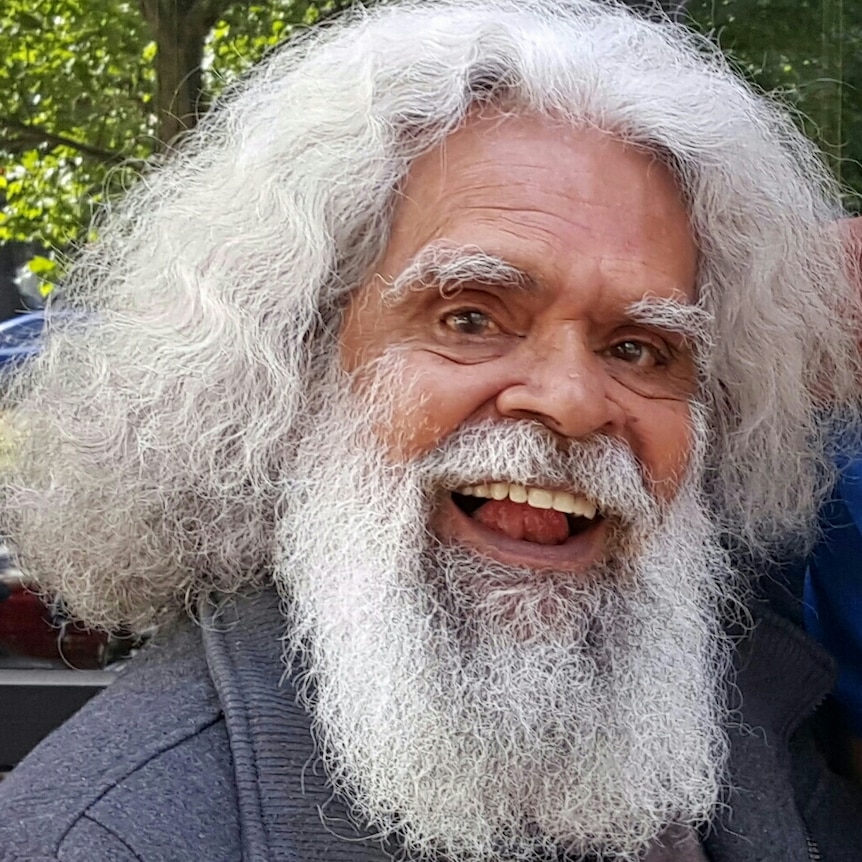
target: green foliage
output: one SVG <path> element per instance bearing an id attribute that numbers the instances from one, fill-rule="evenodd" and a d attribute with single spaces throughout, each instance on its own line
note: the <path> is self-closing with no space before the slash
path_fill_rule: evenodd
<path id="1" fill-rule="evenodd" d="M 178 32 L 157 44 L 156 31 L 143 17 L 139 0 L 4 0 L 0 7 L 0 205 L 0 242 L 35 240 L 48 247 L 64 249 L 80 238 L 100 202 L 128 187 L 148 158 L 161 147 L 155 109 L 158 52 L 181 51 Z M 347 0 L 328 0 L 322 3 L 282 0 L 250 5 L 229 0 L 197 0 L 217 19 L 204 44 L 204 92 L 198 95 L 197 104 L 203 107 L 233 78 L 299 27 L 308 26 L 348 5 Z M 173 0 L 179 10 L 184 3 Z"/>
<path id="2" fill-rule="evenodd" d="M 148 40 L 135 3 L 113 0 L 5 0 L 0 7 L 0 188 L 7 204 L 0 214 L 0 240 L 36 238 L 63 247 L 76 237 L 82 224 L 89 219 L 91 205 L 99 200 L 109 168 L 123 160 L 145 158 L 152 149 L 146 140 L 152 122 L 146 107 L 153 87 L 153 73 L 140 57 Z"/>
<path id="3" fill-rule="evenodd" d="M 350 0 L 328 0 L 322 3 L 298 2 L 291 0 L 270 0 L 270 2 L 253 4 L 233 3 L 224 9 L 221 17 L 207 39 L 204 66 L 204 81 L 209 93 L 216 96 L 225 85 L 248 68 L 274 46 L 289 38 L 299 29 L 310 26 L 351 5 Z"/>
<path id="4" fill-rule="evenodd" d="M 690 0 L 686 10 L 702 30 L 713 34 L 742 71 L 762 89 L 775 93 L 797 113 L 801 126 L 823 149 L 832 170 L 842 181 L 847 190 L 846 206 L 859 211 L 862 191 L 862 3 L 857 0 Z"/>
<path id="5" fill-rule="evenodd" d="M 205 67 L 205 83 L 210 94 L 218 95 L 227 83 L 233 80 L 277 45 L 289 39 L 299 31 L 315 25 L 353 5 L 354 0 L 325 0 L 321 2 L 309 2 L 305 0 L 270 0 L 264 3 L 231 2 L 227 4 L 206 42 Z M 369 5 L 376 0 L 365 0 L 365 5 Z"/>
<path id="6" fill-rule="evenodd" d="M 159 139 L 157 68 L 166 51 L 189 58 L 195 51 L 183 51 L 181 25 L 172 33 L 164 24 L 191 11 L 203 11 L 208 29 L 201 37 L 204 69 L 194 101 L 201 111 L 233 79 L 275 45 L 350 4 L 350 0 L 268 0 L 250 3 L 228 0 L 2 0 L 0 14 L 0 241 L 36 240 L 48 247 L 66 249 L 83 235 L 96 205 L 132 184 L 144 162 L 164 144 Z M 805 129 L 824 144 L 834 168 L 848 185 L 862 192 L 862 3 L 855 0 L 693 0 L 683 5 L 702 29 L 715 33 L 746 73 L 766 89 L 777 90 L 805 116 Z"/>

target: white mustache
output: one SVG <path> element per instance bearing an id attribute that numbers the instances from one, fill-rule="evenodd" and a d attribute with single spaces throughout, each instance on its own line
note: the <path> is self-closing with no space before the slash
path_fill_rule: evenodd
<path id="1" fill-rule="evenodd" d="M 489 481 L 507 481 L 523 485 L 549 487 L 583 495 L 597 504 L 603 516 L 611 516 L 625 524 L 654 525 L 659 504 L 648 490 L 641 469 L 630 448 L 621 441 L 601 434 L 585 440 L 573 440 L 561 445 L 557 438 L 539 423 L 526 421 L 488 421 L 459 429 L 414 465 L 426 490 L 453 489 Z"/>

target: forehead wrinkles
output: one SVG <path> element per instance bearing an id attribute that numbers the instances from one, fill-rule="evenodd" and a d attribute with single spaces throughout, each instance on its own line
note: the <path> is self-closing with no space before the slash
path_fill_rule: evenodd
<path id="1" fill-rule="evenodd" d="M 429 231 L 459 211 L 507 208 L 507 204 L 522 214 L 537 205 L 543 216 L 554 213 L 572 214 L 573 192 L 580 209 L 610 210 L 621 238 L 632 221 L 616 211 L 642 207 L 650 213 L 647 226 L 678 218 L 680 208 L 687 210 L 675 173 L 659 153 L 597 129 L 576 127 L 531 114 L 472 118 L 442 142 L 438 148 L 419 157 L 410 168 L 395 221 L 411 220 Z"/>

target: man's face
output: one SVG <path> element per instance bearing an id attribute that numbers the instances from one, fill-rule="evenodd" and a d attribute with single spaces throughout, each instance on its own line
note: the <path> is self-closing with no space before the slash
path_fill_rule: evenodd
<path id="1" fill-rule="evenodd" d="M 309 383 L 307 406 L 284 496 L 276 577 L 288 600 L 288 649 L 304 655 L 310 702 L 333 786 L 382 836 L 396 833 L 418 857 L 473 862 L 603 854 L 619 860 L 634 860 L 669 823 L 692 824 L 708 819 L 718 796 L 725 753 L 722 686 L 728 654 L 717 616 L 731 579 L 724 554 L 700 497 L 700 467 L 706 436 L 701 414 L 693 418 L 694 362 L 684 332 L 692 332 L 696 252 L 675 186 L 667 172 L 640 152 L 594 132 L 576 132 L 523 118 L 472 121 L 411 170 L 380 267 L 348 307 L 339 357 Z"/>
<path id="2" fill-rule="evenodd" d="M 601 435 L 619 439 L 631 449 L 653 494 L 671 500 L 685 471 L 690 449 L 689 401 L 695 390 L 695 369 L 690 346 L 684 335 L 632 307 L 645 299 L 687 305 L 694 301 L 697 252 L 679 193 L 668 170 L 645 153 L 593 130 L 576 131 L 535 118 L 473 118 L 440 147 L 414 162 L 396 210 L 390 240 L 374 277 L 352 298 L 341 334 L 343 366 L 351 372 L 380 357 L 398 355 L 403 387 L 383 436 L 398 460 L 411 460 L 428 452 L 458 429 L 485 421 L 536 419 L 562 443 Z M 490 475 L 441 496 L 431 515 L 433 532 L 441 541 L 467 547 L 506 565 L 584 572 L 604 556 L 608 538 L 607 523 L 591 500 L 547 486 L 522 490 Z"/>

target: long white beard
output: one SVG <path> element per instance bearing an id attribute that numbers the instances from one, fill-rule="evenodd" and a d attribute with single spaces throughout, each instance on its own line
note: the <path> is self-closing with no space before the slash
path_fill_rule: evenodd
<path id="1" fill-rule="evenodd" d="M 286 497 L 278 578 L 290 611 L 288 648 L 301 654 L 307 672 L 305 693 L 331 781 L 358 815 L 383 834 L 400 833 L 410 856 L 422 859 L 441 853 L 453 862 L 554 858 L 558 852 L 634 861 L 668 823 L 695 824 L 708 820 L 719 797 L 725 753 L 723 686 L 730 651 L 719 624 L 719 605 L 730 593 L 731 572 L 689 479 L 671 507 L 660 508 L 646 493 L 639 470 L 625 447 L 600 438 L 561 457 L 553 440 L 536 424 L 523 422 L 473 428 L 443 443 L 441 450 L 411 464 L 394 467 L 345 397 L 319 417 L 301 445 Z M 464 473 L 457 485 L 487 477 L 559 486 L 561 475 L 621 519 L 611 556 L 586 577 L 514 570 L 460 548 L 442 547 L 426 530 L 434 494 Z"/>

